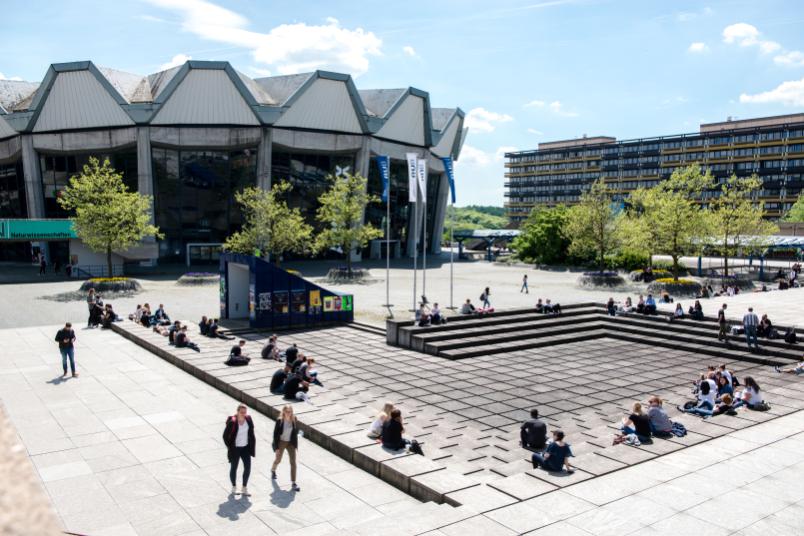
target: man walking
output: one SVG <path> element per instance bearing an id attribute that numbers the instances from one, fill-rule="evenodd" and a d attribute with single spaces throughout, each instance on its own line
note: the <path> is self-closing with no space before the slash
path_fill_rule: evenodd
<path id="1" fill-rule="evenodd" d="M 520 293 L 524 292 L 523 291 L 527 294 L 529 294 L 528 283 L 528 276 L 529 275 L 525 274 L 522 281 L 522 286 L 520 290 Z"/>
<path id="2" fill-rule="evenodd" d="M 722 340 L 728 344 L 728 325 L 726 319 L 725 312 L 728 305 L 724 303 L 718 311 L 717 321 L 719 325 L 718 341 Z"/>
<path id="3" fill-rule="evenodd" d="M 759 322 L 758 316 L 753 312 L 753 307 L 748 307 L 748 313 L 743 316 L 743 323 L 745 330 L 747 344 L 750 351 L 753 343 L 755 350 L 759 350 L 757 335 L 757 329 Z"/>
<path id="4" fill-rule="evenodd" d="M 76 339 L 75 333 L 72 327 L 71 323 L 67 322 L 64 328 L 58 331 L 54 340 L 58 343 L 60 352 L 62 359 L 63 373 L 63 377 L 67 377 L 67 363 L 68 357 L 73 378 L 79 376 L 75 369 L 74 352 L 74 343 Z"/>

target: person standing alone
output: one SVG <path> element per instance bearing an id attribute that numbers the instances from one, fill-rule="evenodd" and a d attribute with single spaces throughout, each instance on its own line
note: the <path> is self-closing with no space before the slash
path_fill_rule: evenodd
<path id="1" fill-rule="evenodd" d="M 759 347 L 757 337 L 757 328 L 759 324 L 759 317 L 753 312 L 753 308 L 749 306 L 748 311 L 743 318 L 743 323 L 745 330 L 746 340 L 749 350 L 751 350 L 753 344 L 754 349 L 758 351 Z"/>
<path id="2" fill-rule="evenodd" d="M 722 340 L 728 344 L 728 325 L 725 314 L 727 304 L 724 303 L 718 311 L 718 315 L 717 320 L 719 327 L 718 341 Z"/>
<path id="3" fill-rule="evenodd" d="M 271 476 L 275 481 L 277 478 L 276 470 L 282 459 L 284 451 L 288 452 L 291 468 L 291 472 L 292 490 L 298 492 L 301 488 L 296 484 L 297 464 L 296 456 L 298 447 L 298 435 L 297 422 L 294 414 L 293 409 L 290 405 L 285 405 L 282 410 L 280 417 L 277 419 L 274 430 L 272 447 L 275 453 L 275 459 L 271 468 Z"/>
<path id="4" fill-rule="evenodd" d="M 73 378 L 79 376 L 75 369 L 74 350 L 74 343 L 76 339 L 75 333 L 72 327 L 71 323 L 67 322 L 63 328 L 57 332 L 55 339 L 59 346 L 59 350 L 62 358 L 63 372 L 63 377 L 67 377 L 67 363 L 68 357 Z"/>
<path id="5" fill-rule="evenodd" d="M 230 479 L 232 486 L 231 494 L 237 494 L 236 481 L 238 464 L 241 459 L 244 467 L 243 476 L 243 485 L 241 491 L 241 495 L 246 497 L 250 495 L 247 488 L 248 481 L 251 469 L 251 457 L 255 457 L 255 447 L 256 443 L 253 420 L 247 413 L 246 405 L 240 404 L 235 415 L 227 418 L 223 439 L 228 450 L 227 454 L 230 465 Z"/>
<path id="6" fill-rule="evenodd" d="M 491 307 L 490 300 L 489 301 L 490 293 L 490 288 L 486 286 L 480 297 L 480 300 L 484 309 L 487 309 Z"/>
<path id="7" fill-rule="evenodd" d="M 528 278 L 527 274 L 524 274 L 522 282 L 522 286 L 520 290 L 520 293 L 524 292 L 523 291 L 527 294 L 529 294 L 528 283 Z"/>

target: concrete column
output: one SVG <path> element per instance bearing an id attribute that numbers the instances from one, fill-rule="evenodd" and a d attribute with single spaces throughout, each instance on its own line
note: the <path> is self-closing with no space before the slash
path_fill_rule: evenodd
<path id="1" fill-rule="evenodd" d="M 434 254 L 441 254 L 441 237 L 443 234 L 444 228 L 447 223 L 445 222 L 448 202 L 449 198 L 449 186 L 446 172 L 441 174 L 441 178 L 438 182 L 438 195 L 436 201 L 436 206 L 431 209 L 435 211 L 435 216 L 433 232 L 433 236 L 431 241 L 430 252 Z"/>
<path id="2" fill-rule="evenodd" d="M 137 186 L 139 194 L 151 196 L 150 213 L 150 220 L 151 224 L 155 224 L 155 191 L 153 173 L 152 154 L 150 140 L 150 127 L 146 126 L 139 126 L 136 131 L 137 149 L 137 170 L 138 182 Z M 143 266 L 155 266 L 158 256 L 158 249 L 153 245 L 154 257 L 140 262 Z M 147 237 L 141 242 L 152 245 L 157 241 L 152 237 Z"/>
<path id="3" fill-rule="evenodd" d="M 33 138 L 29 135 L 21 135 L 22 160 L 28 216 L 31 219 L 38 219 L 45 218 L 44 197 L 42 181 L 39 158 L 33 146 Z"/>
<path id="4" fill-rule="evenodd" d="M 45 205 L 42 179 L 39 159 L 33 145 L 33 139 L 31 135 L 22 135 L 21 139 L 22 159 L 26 200 L 27 210 L 29 219 L 45 219 Z M 38 242 L 41 252 L 49 264 L 52 260 L 49 254 L 48 242 L 44 241 Z"/>
<path id="5" fill-rule="evenodd" d="M 272 128 L 265 128 L 261 130 L 260 143 L 258 147 L 257 160 L 257 186 L 262 189 L 267 190 L 271 189 L 272 142 Z"/>

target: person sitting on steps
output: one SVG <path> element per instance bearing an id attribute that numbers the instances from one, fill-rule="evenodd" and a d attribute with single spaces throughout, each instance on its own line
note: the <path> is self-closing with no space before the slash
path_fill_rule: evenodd
<path id="1" fill-rule="evenodd" d="M 569 462 L 569 458 L 573 456 L 570 446 L 564 442 L 565 435 L 563 431 L 557 430 L 552 432 L 553 440 L 547 447 L 544 453 L 532 453 L 532 460 L 533 470 L 542 467 L 545 471 L 555 472 L 559 472 L 566 468 L 566 474 L 573 474 L 574 470 Z"/>
<path id="2" fill-rule="evenodd" d="M 526 449 L 536 451 L 542 451 L 546 448 L 547 434 L 547 429 L 545 423 L 539 420 L 539 411 L 535 408 L 530 411 L 531 418 L 522 424 L 520 432 L 521 446 Z"/>

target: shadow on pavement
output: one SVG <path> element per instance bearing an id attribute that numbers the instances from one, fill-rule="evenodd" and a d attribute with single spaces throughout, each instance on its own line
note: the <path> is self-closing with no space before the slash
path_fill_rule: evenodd
<path id="1" fill-rule="evenodd" d="M 242 496 L 238 499 L 234 494 L 230 493 L 227 501 L 220 504 L 217 513 L 218 517 L 226 518 L 232 521 L 238 520 L 241 514 L 245 513 L 250 508 L 252 504 L 248 498 Z"/>
<path id="2" fill-rule="evenodd" d="M 272 482 L 273 489 L 271 495 L 271 502 L 272 504 L 281 508 L 288 508 L 295 498 L 295 492 L 291 491 L 282 490 L 274 479 Z"/>

